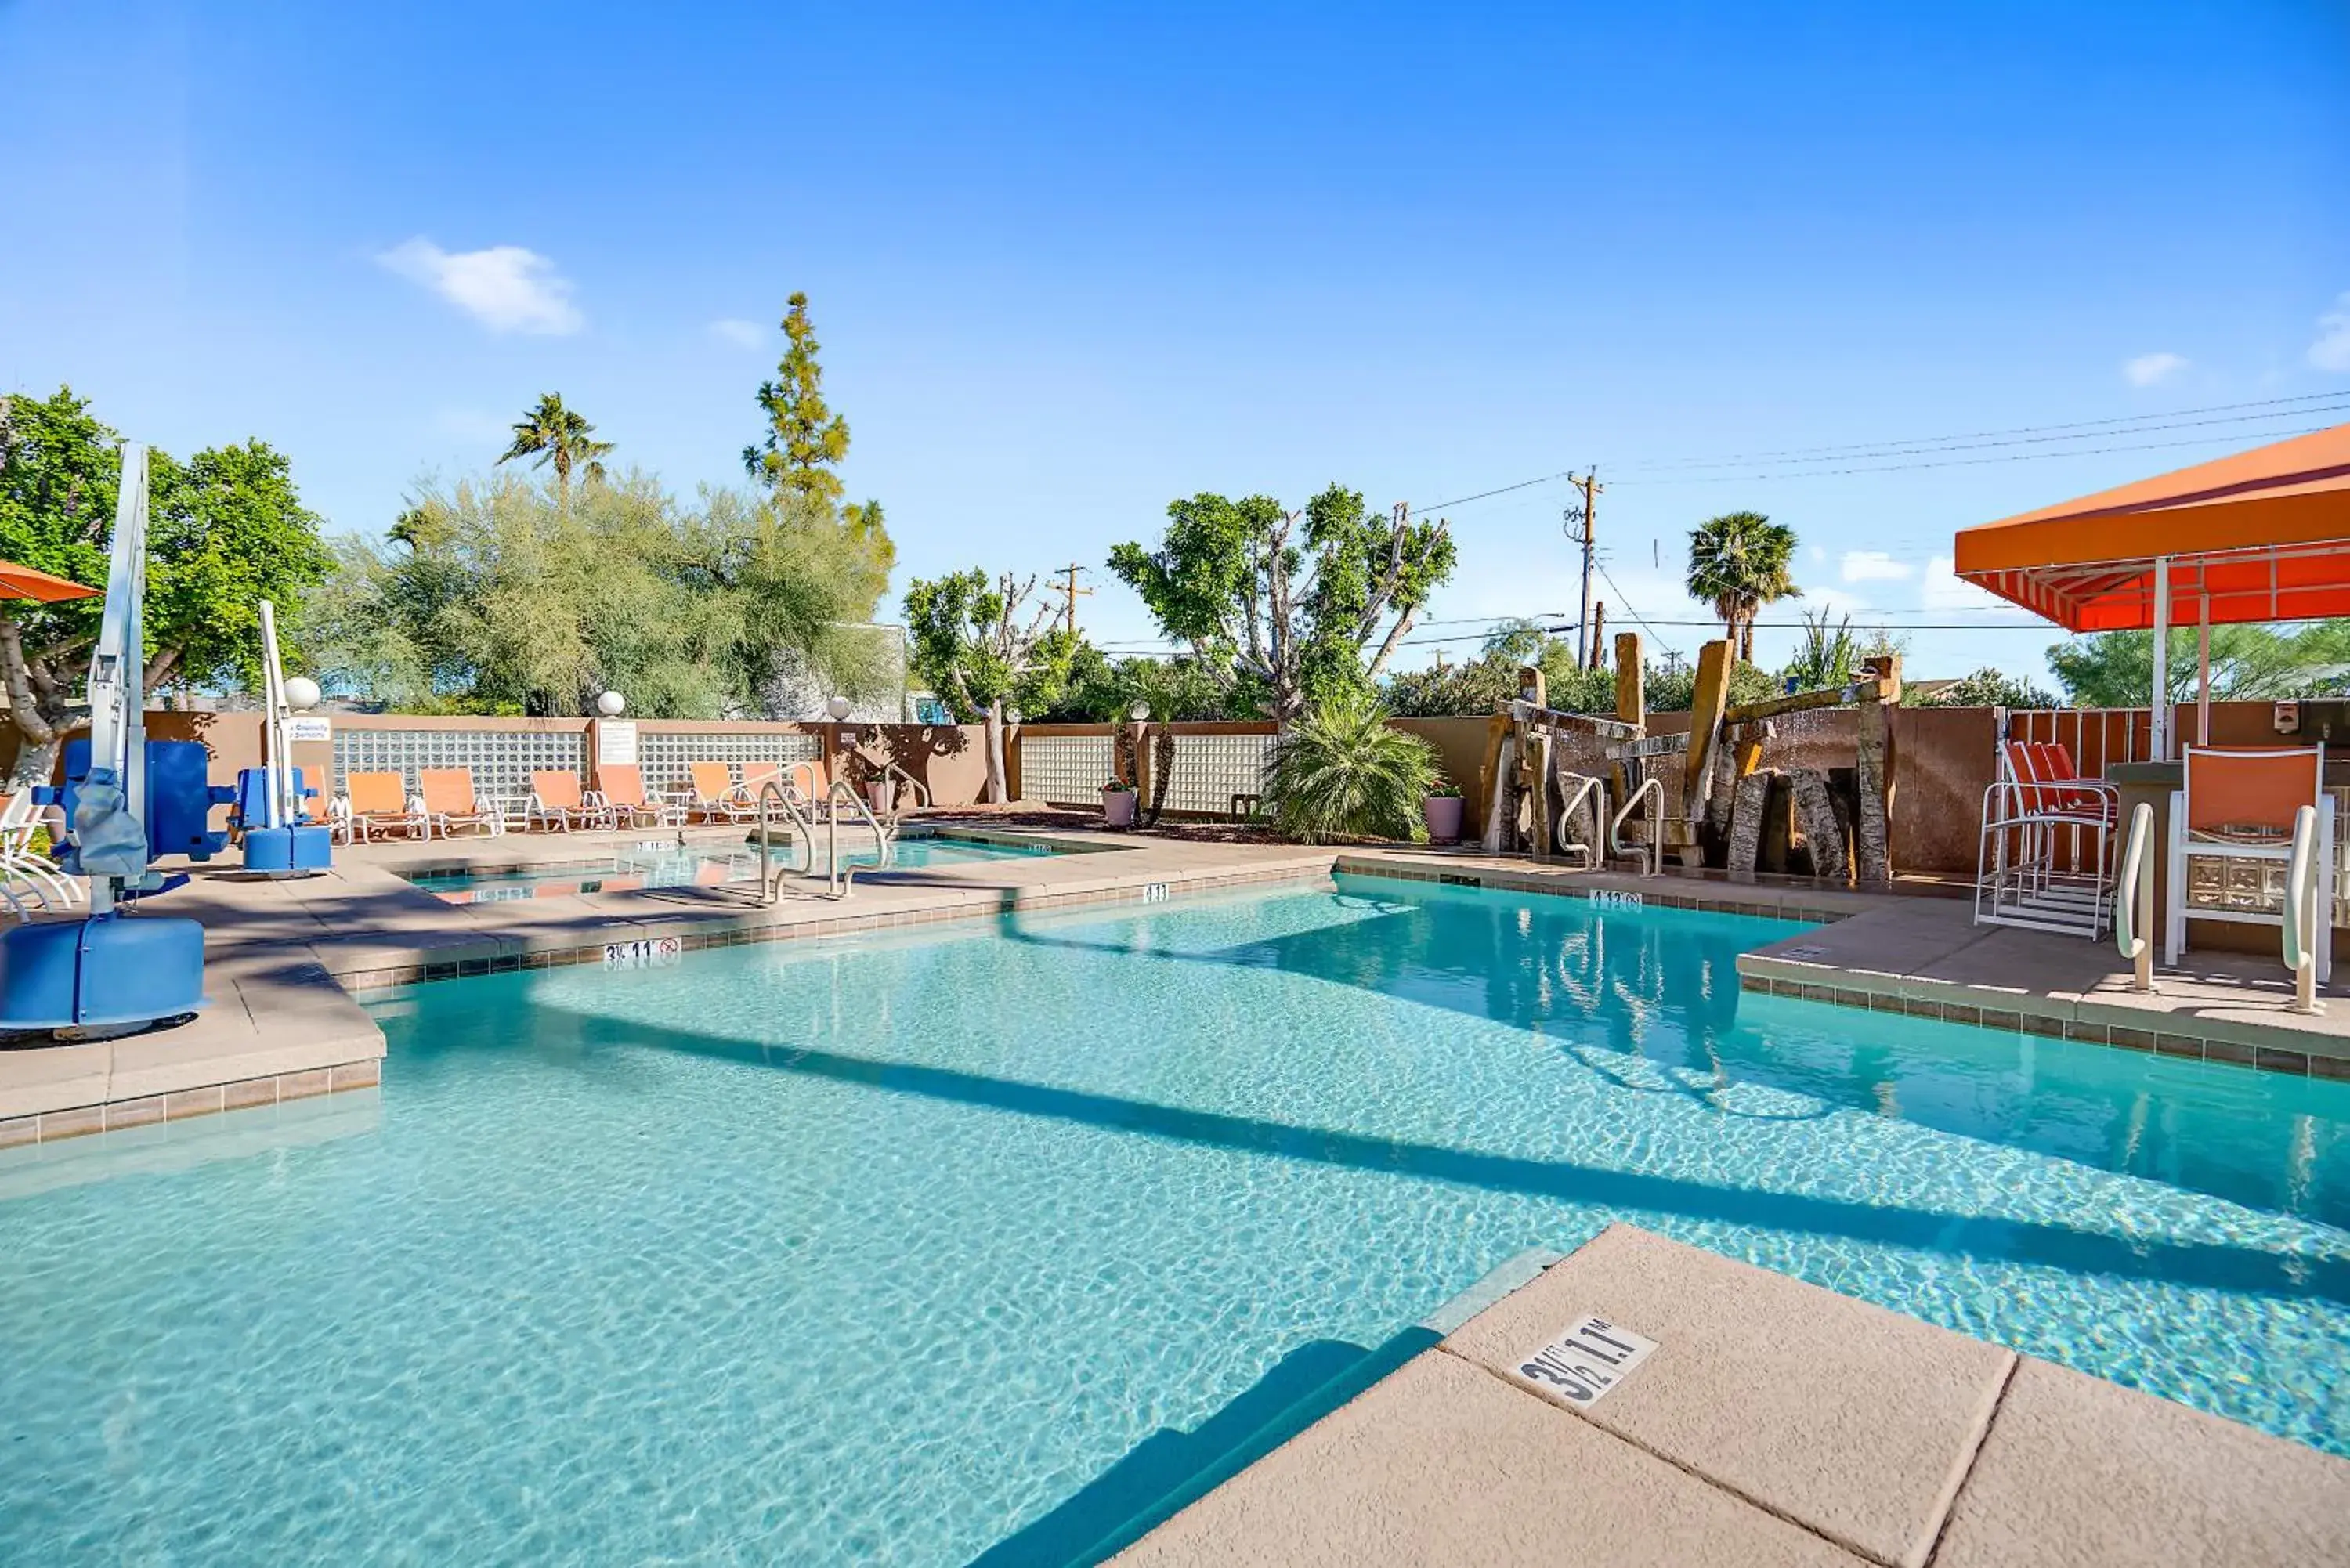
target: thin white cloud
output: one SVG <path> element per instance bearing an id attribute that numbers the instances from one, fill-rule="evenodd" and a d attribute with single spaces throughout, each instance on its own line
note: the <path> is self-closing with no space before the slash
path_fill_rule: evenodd
<path id="1" fill-rule="evenodd" d="M 586 323 L 571 299 L 572 285 L 556 272 L 550 259 L 520 246 L 502 245 L 467 253 L 448 253 L 421 235 L 380 254 L 376 260 L 389 270 L 434 291 L 494 331 L 560 336 L 579 332 Z"/>
<path id="2" fill-rule="evenodd" d="M 2337 372 L 2350 372 L 2350 292 L 2345 292 L 2335 300 L 2334 308 L 2320 317 L 2317 323 L 2319 335 L 2307 350 L 2308 363 L 2320 369 Z"/>
<path id="3" fill-rule="evenodd" d="M 1905 581 L 1913 575 L 1913 567 L 1885 552 L 1874 550 L 1856 550 L 1845 552 L 1840 560 L 1840 578 L 1847 584 L 1873 581 Z"/>
<path id="4" fill-rule="evenodd" d="M 2138 356 L 2126 361 L 2122 367 L 2124 377 L 2135 387 L 2149 387 L 2164 383 L 2187 368 L 2190 361 L 2177 353 L 2159 351 Z"/>
<path id="5" fill-rule="evenodd" d="M 723 318 L 709 323 L 708 329 L 712 336 L 723 341 L 744 348 L 756 348 L 764 337 L 763 329 L 754 322 L 737 318 Z"/>
<path id="6" fill-rule="evenodd" d="M 2013 606 L 1975 585 L 1955 576 L 1953 557 L 1935 556 L 1928 563 L 1923 582 L 1921 608 L 1930 611 L 1943 611 L 2013 609 Z"/>

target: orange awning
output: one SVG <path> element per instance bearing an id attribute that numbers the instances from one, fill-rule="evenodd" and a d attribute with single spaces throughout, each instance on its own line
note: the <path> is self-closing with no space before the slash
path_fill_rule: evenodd
<path id="1" fill-rule="evenodd" d="M 2344 424 L 1960 532 L 1954 546 L 1957 575 L 2076 632 L 2145 628 L 2154 626 L 2154 563 L 2168 556 L 2173 622 L 2191 625 L 2204 615 L 2215 625 L 2350 616 L 2350 424 Z"/>
<path id="2" fill-rule="evenodd" d="M 31 599 L 45 602 L 56 602 L 99 596 L 102 590 L 10 562 L 0 561 L 0 598 Z"/>

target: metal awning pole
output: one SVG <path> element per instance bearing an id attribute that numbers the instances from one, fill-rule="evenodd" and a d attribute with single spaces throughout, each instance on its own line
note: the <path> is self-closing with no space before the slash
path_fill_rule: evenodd
<path id="1" fill-rule="evenodd" d="M 2210 742 L 2209 725 L 2210 697 L 2210 597 L 2207 586 L 2199 597 L 2199 612 L 2198 633 L 2198 744 L 2208 746 Z"/>
<path id="2" fill-rule="evenodd" d="M 2157 556 L 2154 561 L 2152 630 L 2151 734 L 2154 761 L 2169 761 L 2172 737 L 2168 711 L 2167 682 L 2170 622 L 2169 556 Z"/>

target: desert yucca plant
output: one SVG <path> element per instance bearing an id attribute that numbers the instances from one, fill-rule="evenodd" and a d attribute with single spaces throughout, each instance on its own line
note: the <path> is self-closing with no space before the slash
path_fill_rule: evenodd
<path id="1" fill-rule="evenodd" d="M 1420 803 L 1438 777 L 1436 753 L 1423 739 L 1388 726 L 1386 712 L 1370 695 L 1342 691 L 1310 705 L 1276 742 L 1263 800 L 1282 835 L 1309 845 L 1331 838 L 1415 838 L 1424 834 Z"/>

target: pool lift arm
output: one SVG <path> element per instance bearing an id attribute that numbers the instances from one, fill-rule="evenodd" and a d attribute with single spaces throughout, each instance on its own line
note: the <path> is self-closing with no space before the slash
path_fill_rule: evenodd
<path id="1" fill-rule="evenodd" d="M 183 882 L 154 870 L 150 818 L 154 813 L 143 724 L 143 589 L 148 520 L 147 449 L 125 443 L 103 616 L 87 683 L 91 725 L 87 772 L 71 783 L 70 830 L 75 865 L 89 879 L 89 914 L 82 919 L 19 925 L 0 940 L 0 1027 L 106 1030 L 111 1033 L 186 1014 L 203 1006 L 203 928 L 194 919 L 125 916 L 126 905 Z"/>

